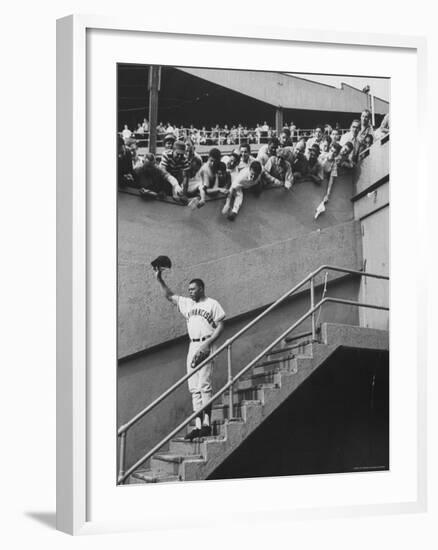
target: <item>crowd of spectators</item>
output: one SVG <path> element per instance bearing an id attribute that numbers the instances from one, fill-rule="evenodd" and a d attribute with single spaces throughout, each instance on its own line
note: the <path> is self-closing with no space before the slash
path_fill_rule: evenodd
<path id="1" fill-rule="evenodd" d="M 360 118 L 352 121 L 349 131 L 341 135 L 339 129 L 317 124 L 310 138 L 301 137 L 293 144 L 290 127 L 284 127 L 278 136 L 271 135 L 267 143 L 258 148 L 257 154 L 253 153 L 250 142 L 242 143 L 228 155 L 223 155 L 217 147 L 212 147 L 205 162 L 196 151 L 196 142 L 188 135 L 183 140 L 179 134 L 169 132 L 163 137 L 164 149 L 159 162 L 152 153 L 147 153 L 143 158 L 138 155 L 136 140 L 126 134 L 119 137 L 118 168 L 118 188 L 136 187 L 145 200 L 169 197 L 176 202 L 194 209 L 201 208 L 209 197 L 224 197 L 222 212 L 229 220 L 234 220 L 238 214 L 244 199 L 246 189 L 258 195 L 267 187 L 280 187 L 289 192 L 297 183 L 308 182 L 324 187 L 324 198 L 317 210 L 318 214 L 324 211 L 337 177 L 353 169 L 362 159 L 365 151 L 370 147 L 375 139 L 382 137 L 389 132 L 389 115 L 385 117 L 380 127 L 375 130 L 371 123 L 371 113 L 364 109 Z"/>

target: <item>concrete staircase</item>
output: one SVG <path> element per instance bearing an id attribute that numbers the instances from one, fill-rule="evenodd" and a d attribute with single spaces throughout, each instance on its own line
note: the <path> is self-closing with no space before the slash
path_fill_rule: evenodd
<path id="1" fill-rule="evenodd" d="M 155 454 L 150 460 L 148 468 L 134 472 L 129 479 L 130 484 L 199 480 L 208 478 L 221 463 L 270 415 L 316 370 L 323 367 L 327 359 L 340 347 L 362 349 L 389 350 L 388 332 L 354 326 L 326 323 L 321 326 L 320 342 L 311 342 L 307 336 L 293 341 L 287 339 L 254 367 L 250 374 L 236 383 L 233 392 L 233 410 L 231 416 L 229 409 L 229 396 L 226 392 L 213 408 L 212 415 L 213 436 L 187 441 L 181 436 L 170 441 L 168 450 Z"/>

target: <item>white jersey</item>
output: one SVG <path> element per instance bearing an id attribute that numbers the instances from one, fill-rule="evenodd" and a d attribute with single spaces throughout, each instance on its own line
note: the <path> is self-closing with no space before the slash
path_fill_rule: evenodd
<path id="1" fill-rule="evenodd" d="M 177 296 L 177 307 L 186 320 L 188 332 L 190 339 L 198 339 L 210 336 L 213 332 L 219 322 L 225 318 L 225 312 L 219 303 L 214 299 L 207 297 L 197 302 L 188 297 Z"/>

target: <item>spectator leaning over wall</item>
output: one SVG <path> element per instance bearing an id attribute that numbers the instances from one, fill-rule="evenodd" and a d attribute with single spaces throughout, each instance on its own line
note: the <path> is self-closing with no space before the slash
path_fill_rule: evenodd
<path id="1" fill-rule="evenodd" d="M 321 124 L 317 124 L 315 128 L 313 136 L 307 140 L 306 146 L 306 150 L 307 156 L 311 147 L 315 144 L 317 144 L 321 149 L 321 142 L 324 135 L 324 126 Z"/>
<path id="2" fill-rule="evenodd" d="M 294 182 L 298 182 L 303 180 L 307 173 L 308 169 L 308 160 L 305 154 L 306 146 L 306 142 L 305 138 L 301 138 L 297 143 L 294 150 L 294 156 L 292 164 L 292 170 L 293 174 Z"/>
<path id="3" fill-rule="evenodd" d="M 323 198 L 324 203 L 328 202 L 333 186 L 337 178 L 342 175 L 351 171 L 354 166 L 354 164 L 351 158 L 351 153 L 353 150 L 353 146 L 351 142 L 346 142 L 341 148 L 338 155 L 335 160 L 331 167 L 329 174 L 329 178 L 326 193 L 324 199 Z"/>
<path id="4" fill-rule="evenodd" d="M 329 154 L 331 142 L 331 138 L 329 135 L 325 135 L 321 141 L 321 147 L 320 154 L 318 158 L 319 162 L 323 163 L 328 156 Z"/>
<path id="5" fill-rule="evenodd" d="M 262 167 L 266 164 L 270 157 L 275 156 L 279 145 L 279 141 L 277 137 L 273 137 L 269 139 L 268 143 L 260 148 L 257 156 L 257 160 L 261 163 Z"/>
<path id="6" fill-rule="evenodd" d="M 232 184 L 224 206 L 221 213 L 229 218 L 230 222 L 234 220 L 238 214 L 243 202 L 243 190 L 251 189 L 255 190 L 259 193 L 264 188 L 269 185 L 279 187 L 283 187 L 284 183 L 271 175 L 263 169 L 260 162 L 256 160 L 252 162 L 250 166 L 240 171 L 239 175 Z"/>
<path id="7" fill-rule="evenodd" d="M 290 135 L 290 131 L 288 127 L 283 128 L 278 137 L 279 143 L 279 147 L 281 147 L 286 155 L 286 160 L 291 164 L 292 164 L 294 156 L 293 152 L 294 150 L 292 145 L 292 141 Z"/>
<path id="8" fill-rule="evenodd" d="M 184 189 L 184 193 L 188 196 L 192 196 L 194 192 L 198 192 L 197 191 L 201 182 L 201 177 L 200 173 L 203 162 L 202 157 L 196 153 L 195 145 L 192 139 L 188 138 L 185 143 L 186 143 L 186 157 L 189 163 L 186 185 Z"/>
<path id="9" fill-rule="evenodd" d="M 342 147 L 339 155 L 337 158 L 338 175 L 349 172 L 355 166 L 355 162 L 352 160 L 353 144 L 350 142 L 346 142 Z"/>
<path id="10" fill-rule="evenodd" d="M 322 162 L 323 172 L 326 179 L 329 179 L 331 175 L 333 168 L 336 174 L 336 160 L 340 153 L 342 147 L 338 142 L 334 141 L 330 146 L 329 152 L 326 157 Z"/>
<path id="11" fill-rule="evenodd" d="M 188 179 L 190 164 L 186 156 L 186 146 L 184 142 L 176 141 L 171 151 L 165 151 L 162 156 L 161 159 L 160 167 L 165 171 L 175 178 L 176 178 L 180 186 L 185 190 L 188 186 Z"/>
<path id="12" fill-rule="evenodd" d="M 307 172 L 305 176 L 305 179 L 317 184 L 321 184 L 324 178 L 323 169 L 322 165 L 318 158 L 320 154 L 320 150 L 319 146 L 315 142 L 308 151 L 308 161 Z"/>
<path id="13" fill-rule="evenodd" d="M 239 173 L 240 155 L 238 151 L 234 150 L 229 156 L 222 157 L 222 161 L 225 163 L 227 171 L 230 177 L 230 181 L 231 183 L 235 180 Z"/>
<path id="14" fill-rule="evenodd" d="M 374 140 L 373 135 L 369 134 L 367 135 L 366 135 L 362 143 L 361 144 L 359 152 L 359 161 L 360 161 L 368 155 L 364 152 L 367 151 L 372 145 Z"/>
<path id="15" fill-rule="evenodd" d="M 256 160 L 251 154 L 251 149 L 249 144 L 242 144 L 240 147 L 240 159 L 239 168 L 238 166 L 239 171 L 249 167 L 250 164 L 255 160 Z"/>
<path id="16" fill-rule="evenodd" d="M 226 172 L 226 167 L 224 163 L 221 163 L 221 154 L 220 150 L 216 148 L 212 148 L 209 152 L 209 156 L 207 160 L 200 169 L 201 183 L 199 187 L 200 200 L 197 204 L 198 208 L 204 205 L 207 197 L 222 194 L 226 195 L 228 193 L 226 187 L 220 187 L 219 176 L 219 172 Z M 223 185 L 225 183 L 223 179 L 222 181 Z"/>
<path id="17" fill-rule="evenodd" d="M 278 148 L 276 156 L 271 156 L 264 166 L 264 170 L 270 175 L 284 184 L 285 189 L 290 189 L 293 184 L 293 176 L 291 164 L 288 160 L 288 152 L 283 148 Z"/>
<path id="18" fill-rule="evenodd" d="M 154 154 L 146 153 L 143 164 L 135 170 L 136 175 L 136 179 L 140 188 L 140 194 L 143 199 L 151 199 L 164 198 L 170 196 L 177 202 L 181 202 L 183 191 L 176 178 L 156 165 Z"/>
<path id="19" fill-rule="evenodd" d="M 353 148 L 350 157 L 353 162 L 356 162 L 359 151 L 360 145 L 359 133 L 361 126 L 361 121 L 358 119 L 354 119 L 351 124 L 349 132 L 343 135 L 340 141 L 341 146 L 343 146 L 348 142 L 350 142 Z"/>

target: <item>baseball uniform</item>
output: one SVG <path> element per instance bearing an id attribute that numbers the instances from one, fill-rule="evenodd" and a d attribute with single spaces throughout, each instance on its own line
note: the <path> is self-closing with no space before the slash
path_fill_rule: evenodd
<path id="1" fill-rule="evenodd" d="M 214 331 L 218 323 L 222 321 L 225 317 L 225 312 L 219 303 L 214 299 L 207 297 L 202 298 L 197 302 L 188 297 L 184 297 L 178 296 L 176 302 L 178 309 L 186 320 L 189 338 L 191 340 L 187 357 L 187 373 L 192 371 L 191 363 L 195 355 L 204 342 Z M 192 395 L 193 410 L 197 411 L 212 398 L 211 374 L 212 374 L 213 361 L 210 361 L 188 379 L 189 390 Z M 210 352 L 214 351 L 214 346 L 210 346 Z"/>

